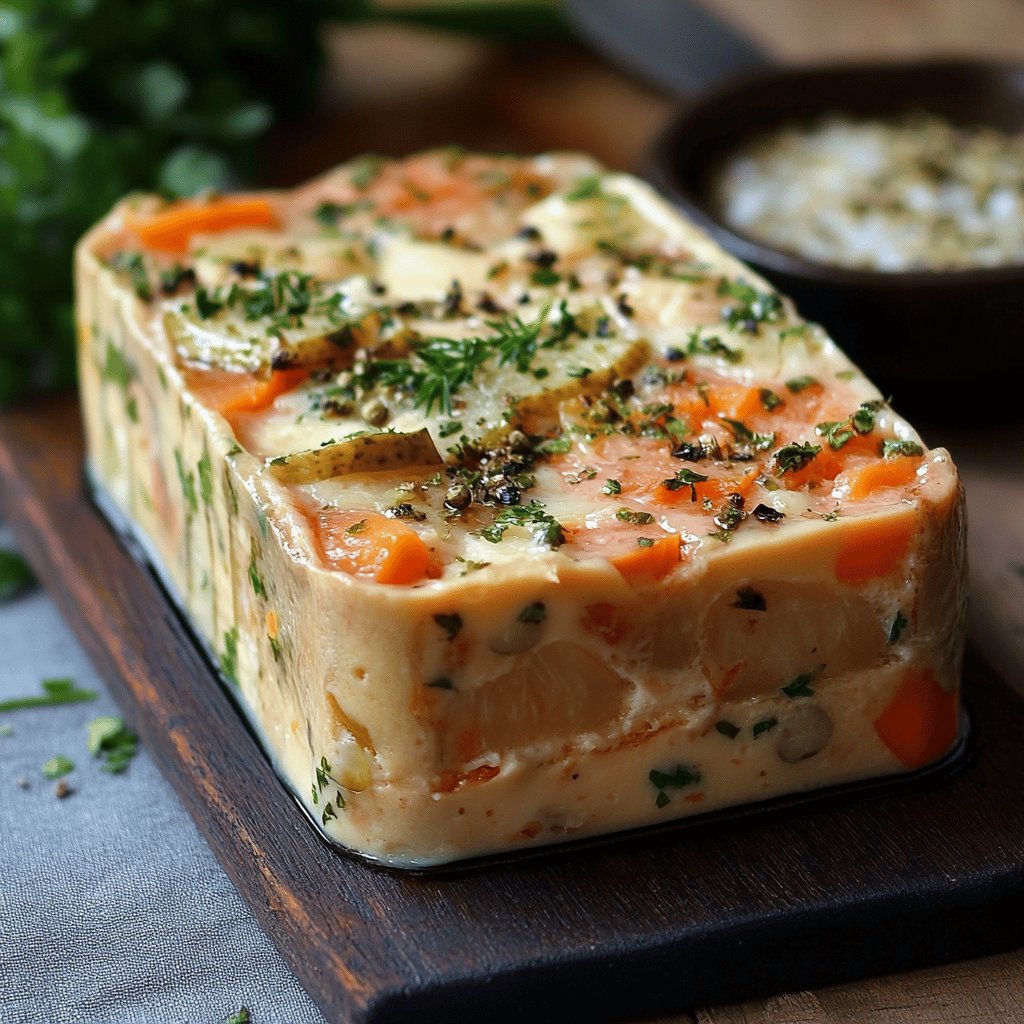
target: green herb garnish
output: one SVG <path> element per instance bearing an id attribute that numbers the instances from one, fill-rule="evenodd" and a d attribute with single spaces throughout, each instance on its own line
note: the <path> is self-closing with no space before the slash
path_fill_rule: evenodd
<path id="1" fill-rule="evenodd" d="M 808 697 L 813 696 L 814 692 L 810 685 L 814 678 L 814 673 L 803 673 L 794 678 L 791 682 L 781 688 L 782 692 L 791 698 L 804 697 Z"/>
<path id="2" fill-rule="evenodd" d="M 667 490 L 675 492 L 685 486 L 689 486 L 691 503 L 697 501 L 696 483 L 706 482 L 709 478 L 705 475 L 698 473 L 687 468 L 683 468 L 676 472 L 675 477 L 663 480 L 662 484 Z"/>
<path id="3" fill-rule="evenodd" d="M 58 779 L 68 774 L 74 770 L 74 764 L 70 759 L 63 755 L 56 755 L 43 763 L 40 770 L 42 775 L 46 778 L 52 780 Z"/>
<path id="4" fill-rule="evenodd" d="M 762 292 L 745 282 L 722 279 L 717 287 L 717 294 L 721 297 L 730 297 L 737 302 L 725 308 L 722 313 L 723 318 L 730 327 L 756 334 L 761 324 L 778 321 L 782 317 L 784 310 L 782 301 L 779 295 L 773 292 Z"/>
<path id="5" fill-rule="evenodd" d="M 220 657 L 220 667 L 223 674 L 228 681 L 237 686 L 239 682 L 237 675 L 238 644 L 239 638 L 239 629 L 237 626 L 223 633 L 224 649 Z"/>
<path id="6" fill-rule="evenodd" d="M 816 378 L 808 375 L 803 375 L 786 381 L 786 387 L 790 392 L 795 394 L 819 383 Z"/>
<path id="7" fill-rule="evenodd" d="M 649 525 L 655 521 L 655 517 L 651 514 L 647 512 L 633 510 L 626 507 L 620 507 L 616 513 L 616 518 L 620 521 L 635 525 Z"/>
<path id="8" fill-rule="evenodd" d="M 501 510 L 490 525 L 478 531 L 478 535 L 492 543 L 499 543 L 509 526 L 521 526 L 529 529 L 535 542 L 555 549 L 565 542 L 565 538 L 562 526 L 548 513 L 541 502 L 533 499 L 528 506 L 511 506 Z"/>
<path id="9" fill-rule="evenodd" d="M 34 582 L 34 577 L 27 563 L 19 553 L 0 547 L 0 602 L 7 601 L 11 599 L 32 586 Z"/>
<path id="10" fill-rule="evenodd" d="M 784 446 L 776 452 L 774 457 L 780 474 L 801 469 L 814 459 L 821 452 L 821 446 L 808 443 L 798 443 L 794 442 Z"/>
<path id="11" fill-rule="evenodd" d="M 9 699 L 0 702 L 0 713 L 23 709 L 56 706 L 90 701 L 96 699 L 97 693 L 91 690 L 79 689 L 71 678 L 56 678 L 43 680 L 41 684 L 44 695 Z"/>
<path id="12" fill-rule="evenodd" d="M 525 607 L 517 617 L 517 621 L 521 623 L 532 624 L 539 624 L 545 621 L 547 614 L 546 605 L 542 602 L 534 602 Z"/>
<path id="13" fill-rule="evenodd" d="M 463 625 L 463 621 L 460 615 L 456 613 L 440 613 L 433 616 L 434 622 L 446 633 L 448 641 L 454 639 L 462 629 Z"/>
<path id="14" fill-rule="evenodd" d="M 102 770 L 116 775 L 125 771 L 138 749 L 138 738 L 134 733 L 127 729 L 122 719 L 116 716 L 100 716 L 87 725 L 87 746 L 91 754 L 104 760 Z"/>
<path id="15" fill-rule="evenodd" d="M 622 489 L 621 484 L 618 480 L 608 478 L 602 488 L 602 493 L 613 496 L 620 494 Z"/>
<path id="16" fill-rule="evenodd" d="M 881 444 L 880 453 L 885 458 L 900 456 L 920 456 L 924 454 L 922 446 L 916 442 L 908 439 L 884 439 Z"/>
<path id="17" fill-rule="evenodd" d="M 660 809 L 669 803 L 670 799 L 666 791 L 670 789 L 678 790 L 699 783 L 702 778 L 702 773 L 696 767 L 683 764 L 678 764 L 668 771 L 653 769 L 649 772 L 649 781 L 658 791 L 656 806 Z"/>
<path id="18" fill-rule="evenodd" d="M 715 728 L 717 732 L 731 740 L 735 739 L 741 731 L 739 727 L 729 721 L 721 720 L 715 723 Z"/>
<path id="19" fill-rule="evenodd" d="M 908 619 L 898 610 L 888 632 L 887 641 L 889 645 L 895 645 L 899 640 L 908 623 Z"/>
<path id="20" fill-rule="evenodd" d="M 759 721 L 753 725 L 752 730 L 753 737 L 756 738 L 769 731 L 778 725 L 778 720 L 774 716 Z"/>

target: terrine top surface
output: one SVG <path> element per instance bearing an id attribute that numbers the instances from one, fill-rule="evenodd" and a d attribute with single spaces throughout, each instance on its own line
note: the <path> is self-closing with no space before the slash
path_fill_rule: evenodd
<path id="1" fill-rule="evenodd" d="M 134 310 L 157 356 L 202 406 L 223 416 L 223 429 L 274 495 L 295 557 L 364 583 L 427 589 L 503 575 L 599 573 L 639 589 L 784 537 L 811 536 L 838 521 L 872 517 L 905 501 L 948 493 L 956 475 L 945 451 L 931 451 L 824 333 L 746 267 L 729 257 L 640 181 L 567 153 L 528 158 L 473 156 L 454 149 L 425 153 L 400 162 L 363 157 L 295 191 L 171 204 L 150 196 L 127 199 L 85 240 L 82 255 L 103 262 L 140 298 Z"/>

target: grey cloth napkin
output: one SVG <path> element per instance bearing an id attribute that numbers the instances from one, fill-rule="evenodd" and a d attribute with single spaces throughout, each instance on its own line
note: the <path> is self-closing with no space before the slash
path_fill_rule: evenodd
<path id="1" fill-rule="evenodd" d="M 42 678 L 70 676 L 82 687 L 99 691 L 98 699 L 89 703 L 0 713 L 0 724 L 14 731 L 0 737 L 0 1023 L 15 1024 L 219 1024 L 243 1005 L 251 1011 L 253 1024 L 324 1024 L 323 1018 L 262 931 L 143 748 L 123 775 L 107 774 L 86 750 L 86 722 L 118 710 L 49 598 L 39 590 L 0 607 L 0 700 L 39 693 Z M 39 766 L 58 753 L 69 757 L 77 767 L 66 779 L 75 792 L 60 800 Z M 0 526 L 0 546 L 12 546 L 9 534 Z"/>

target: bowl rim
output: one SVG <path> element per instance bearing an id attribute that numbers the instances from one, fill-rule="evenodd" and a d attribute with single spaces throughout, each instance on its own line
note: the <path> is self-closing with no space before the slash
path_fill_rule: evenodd
<path id="1" fill-rule="evenodd" d="M 678 142 L 697 124 L 704 122 L 712 111 L 732 99 L 778 83 L 819 82 L 826 78 L 865 76 L 957 73 L 1002 77 L 1017 76 L 1024 79 L 1024 61 L 959 58 L 930 58 L 910 61 L 836 62 L 755 70 L 726 80 L 676 112 L 659 132 L 651 148 L 647 170 L 654 183 L 733 254 L 773 272 L 819 284 L 884 290 L 910 287 L 926 291 L 1024 282 L 1024 261 L 991 266 L 936 270 L 885 271 L 846 267 L 812 259 L 756 240 L 730 227 L 715 214 L 706 200 L 682 180 L 676 169 Z M 738 145 L 746 136 L 742 131 L 721 146 L 724 153 Z M 830 103 L 821 106 L 821 114 L 834 111 L 838 105 Z M 776 124 L 786 123 L 786 113 L 780 112 Z M 1020 105 L 1024 121 L 1024 97 Z"/>

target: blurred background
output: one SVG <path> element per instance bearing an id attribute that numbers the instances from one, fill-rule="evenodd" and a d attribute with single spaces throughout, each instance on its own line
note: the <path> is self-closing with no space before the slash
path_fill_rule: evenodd
<path id="1" fill-rule="evenodd" d="M 1017 58 L 1024 56 L 1024 4 L 1017 0 L 852 0 L 838 5 L 814 0 L 577 0 L 560 5 L 556 0 L 298 0 L 268 4 L 236 0 L 19 0 L 0 4 L 0 406 L 34 389 L 69 385 L 73 379 L 69 260 L 75 240 L 124 193 L 141 188 L 184 196 L 212 188 L 293 184 L 359 152 L 398 153 L 451 142 L 489 151 L 588 150 L 613 167 L 643 171 L 648 148 L 675 109 L 712 80 L 762 58 L 781 64 L 954 55 Z M 644 49 L 676 63 L 677 75 L 646 65 Z"/>

